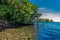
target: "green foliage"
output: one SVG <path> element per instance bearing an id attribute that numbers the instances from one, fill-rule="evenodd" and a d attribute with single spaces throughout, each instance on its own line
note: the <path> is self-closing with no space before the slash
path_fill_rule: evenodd
<path id="1" fill-rule="evenodd" d="M 53 20 L 45 19 L 39 19 L 39 22 L 53 22 Z"/>
<path id="2" fill-rule="evenodd" d="M 0 20 L 1 20 L 14 21 L 22 23 L 29 23 L 31 18 L 31 12 L 35 12 L 33 13 L 37 14 L 37 10 L 36 12 L 37 8 L 38 7 L 33 4 L 28 1 L 30 0 L 0 0 Z"/>

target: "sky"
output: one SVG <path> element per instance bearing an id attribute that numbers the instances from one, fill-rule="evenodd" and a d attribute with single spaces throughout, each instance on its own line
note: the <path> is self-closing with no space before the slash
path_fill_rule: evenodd
<path id="1" fill-rule="evenodd" d="M 59 12 L 60 12 L 60 0 L 29 0 L 36 5 L 41 8 L 42 7 L 52 10 Z"/>
<path id="2" fill-rule="evenodd" d="M 44 14 L 39 18 L 44 18 L 51 19 L 56 22 L 60 22 L 60 0 L 30 0 L 30 2 L 31 2 L 37 6 L 38 6 L 38 9 L 41 14 Z"/>

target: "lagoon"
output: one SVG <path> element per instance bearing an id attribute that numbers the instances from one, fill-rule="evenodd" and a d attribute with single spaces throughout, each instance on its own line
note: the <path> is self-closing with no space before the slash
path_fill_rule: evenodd
<path id="1" fill-rule="evenodd" d="M 43 22 L 38 22 L 38 28 L 37 33 L 36 37 L 37 35 L 37 40 L 60 40 L 60 23 L 58 22 L 49 22 L 41 23 Z"/>

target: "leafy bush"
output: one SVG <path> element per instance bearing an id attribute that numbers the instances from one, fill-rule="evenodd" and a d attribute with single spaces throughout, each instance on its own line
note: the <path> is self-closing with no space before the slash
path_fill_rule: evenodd
<path id="1" fill-rule="evenodd" d="M 36 9 L 37 11 L 37 6 L 33 5 L 30 1 L 29 3 L 29 0 L 0 0 L 0 20 L 15 21 L 15 22 L 24 23 L 26 24 L 30 23 L 31 16 L 31 12 L 34 12 L 36 15 L 37 13 Z"/>

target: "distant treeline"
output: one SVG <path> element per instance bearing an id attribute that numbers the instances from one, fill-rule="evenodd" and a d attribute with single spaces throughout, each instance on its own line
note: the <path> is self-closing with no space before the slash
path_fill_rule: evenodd
<path id="1" fill-rule="evenodd" d="M 51 19 L 44 19 L 40 18 L 39 21 L 40 22 L 53 22 L 53 20 Z"/>

